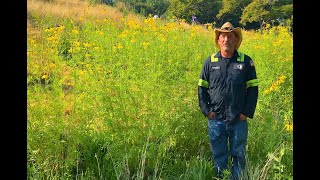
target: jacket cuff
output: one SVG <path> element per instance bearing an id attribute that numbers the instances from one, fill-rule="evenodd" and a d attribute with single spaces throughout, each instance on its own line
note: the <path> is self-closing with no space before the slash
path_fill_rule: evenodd
<path id="1" fill-rule="evenodd" d="M 253 117 L 254 116 L 250 113 L 246 112 L 241 112 L 242 114 L 252 119 Z"/>

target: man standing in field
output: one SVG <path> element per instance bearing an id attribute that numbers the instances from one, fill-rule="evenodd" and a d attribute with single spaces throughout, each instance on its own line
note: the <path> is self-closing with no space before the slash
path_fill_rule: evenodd
<path id="1" fill-rule="evenodd" d="M 256 107 L 258 95 L 258 83 L 254 62 L 249 56 L 238 51 L 242 41 L 242 33 L 240 28 L 234 28 L 230 22 L 227 22 L 220 28 L 215 28 L 215 44 L 220 50 L 207 58 L 204 63 L 198 84 L 198 91 L 199 105 L 202 112 L 208 119 L 208 130 L 211 149 L 213 156 L 215 176 L 218 178 L 223 178 L 223 172 L 229 169 L 228 164 L 228 158 L 231 154 L 231 165 L 232 163 L 231 173 L 233 179 L 239 179 L 243 174 L 246 163 L 246 147 L 248 130 L 247 117 L 253 118 Z"/>

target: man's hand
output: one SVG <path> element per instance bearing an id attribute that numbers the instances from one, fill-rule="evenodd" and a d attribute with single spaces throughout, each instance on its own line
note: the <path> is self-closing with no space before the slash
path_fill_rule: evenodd
<path id="1" fill-rule="evenodd" d="M 211 111 L 210 113 L 209 111 L 208 117 L 209 119 L 213 119 L 215 117 L 215 113 Z"/>
<path id="2" fill-rule="evenodd" d="M 247 116 L 241 113 L 240 114 L 239 116 L 240 120 L 244 120 L 243 121 L 247 119 Z"/>

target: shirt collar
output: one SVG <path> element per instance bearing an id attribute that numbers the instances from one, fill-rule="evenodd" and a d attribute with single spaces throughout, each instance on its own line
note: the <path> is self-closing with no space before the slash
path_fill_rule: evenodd
<path id="1" fill-rule="evenodd" d="M 222 58 L 221 54 L 221 50 L 220 50 L 213 56 L 216 58 Z M 240 56 L 237 50 L 233 50 L 235 51 L 232 57 L 231 58 L 231 59 L 235 57 L 236 57 L 236 58 Z"/>

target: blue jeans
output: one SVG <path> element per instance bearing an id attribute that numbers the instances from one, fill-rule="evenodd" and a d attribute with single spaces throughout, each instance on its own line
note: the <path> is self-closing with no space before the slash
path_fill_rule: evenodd
<path id="1" fill-rule="evenodd" d="M 232 168 L 231 172 L 232 176 L 235 180 L 239 179 L 245 167 L 246 163 L 246 157 L 245 157 L 247 138 L 248 130 L 248 126 L 247 121 L 238 120 L 232 123 L 219 120 L 216 118 L 208 119 L 208 130 L 211 150 L 213 155 L 214 168 L 215 176 L 219 178 L 223 178 L 223 171 L 229 169 L 228 164 L 228 158 L 231 153 L 231 160 Z"/>

